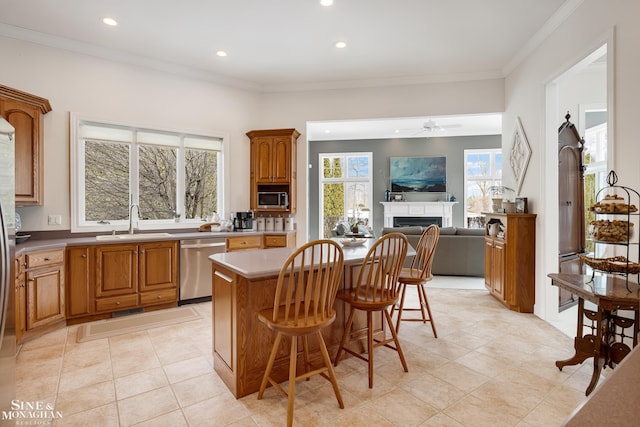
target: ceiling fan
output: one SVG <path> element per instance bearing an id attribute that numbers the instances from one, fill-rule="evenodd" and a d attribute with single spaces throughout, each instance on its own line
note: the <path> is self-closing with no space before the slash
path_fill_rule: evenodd
<path id="1" fill-rule="evenodd" d="M 422 128 L 417 132 L 413 135 L 415 136 L 425 132 L 430 133 L 441 131 L 452 128 L 458 128 L 462 126 L 461 124 L 439 124 L 431 119 L 423 123 Z"/>

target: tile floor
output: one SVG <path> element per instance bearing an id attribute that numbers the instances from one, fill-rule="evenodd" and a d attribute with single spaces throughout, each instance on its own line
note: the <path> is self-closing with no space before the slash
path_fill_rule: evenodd
<path id="1" fill-rule="evenodd" d="M 329 383 L 317 376 L 296 386 L 295 425 L 306 426 L 557 426 L 584 400 L 584 391 L 590 379 L 591 362 L 558 370 L 553 362 L 572 356 L 572 338 L 532 315 L 511 312 L 492 298 L 477 279 L 473 281 L 436 277 L 427 291 L 440 338 L 434 340 L 429 325 L 405 321 L 399 331 L 407 359 L 410 373 L 404 373 L 396 353 L 384 348 L 376 349 L 374 388 L 368 389 L 365 363 L 354 358 L 344 360 L 335 368 L 346 409 L 339 409 Z M 260 402 L 255 394 L 236 400 L 212 369 L 211 303 L 195 305 L 201 316 L 200 320 L 82 343 L 76 343 L 77 326 L 68 327 L 24 344 L 18 356 L 17 373 L 17 397 L 25 401 L 47 401 L 62 413 L 62 418 L 52 421 L 55 426 L 281 426 L 286 421 L 286 399 L 270 388 Z"/>

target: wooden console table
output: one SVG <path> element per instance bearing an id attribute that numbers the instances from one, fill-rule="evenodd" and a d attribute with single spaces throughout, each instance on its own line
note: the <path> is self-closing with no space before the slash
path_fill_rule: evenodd
<path id="1" fill-rule="evenodd" d="M 602 368 L 607 366 L 614 368 L 638 343 L 640 303 L 640 287 L 637 283 L 629 282 L 617 276 L 597 276 L 573 274 L 549 274 L 552 284 L 579 296 L 577 333 L 574 342 L 575 355 L 567 360 L 556 361 L 556 365 L 561 371 L 564 366 L 580 364 L 589 358 L 594 357 L 594 367 L 592 377 L 585 394 L 589 395 L 597 384 Z M 618 310 L 627 310 L 635 312 L 633 318 L 618 316 Z M 584 300 L 594 303 L 597 307 L 594 311 L 584 307 Z"/>

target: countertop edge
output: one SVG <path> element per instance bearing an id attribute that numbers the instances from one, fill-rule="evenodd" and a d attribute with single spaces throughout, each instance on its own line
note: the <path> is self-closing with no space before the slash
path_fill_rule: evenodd
<path id="1" fill-rule="evenodd" d="M 171 237 L 163 237 L 119 240 L 97 240 L 95 236 L 91 236 L 48 239 L 41 239 L 29 240 L 15 245 L 15 253 L 17 257 L 23 253 L 40 250 L 57 249 L 73 246 L 105 245 L 148 242 L 208 239 L 233 237 L 245 235 L 249 236 L 254 235 L 288 235 L 297 231 L 251 231 L 229 232 L 199 232 L 171 232 Z M 156 232 L 157 231 L 145 230 L 139 233 Z"/>

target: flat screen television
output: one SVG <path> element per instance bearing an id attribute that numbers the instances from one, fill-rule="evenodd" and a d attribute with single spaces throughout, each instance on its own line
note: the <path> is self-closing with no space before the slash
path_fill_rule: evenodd
<path id="1" fill-rule="evenodd" d="M 446 157 L 443 156 L 439 157 L 390 157 L 390 179 L 392 192 L 446 192 Z"/>

